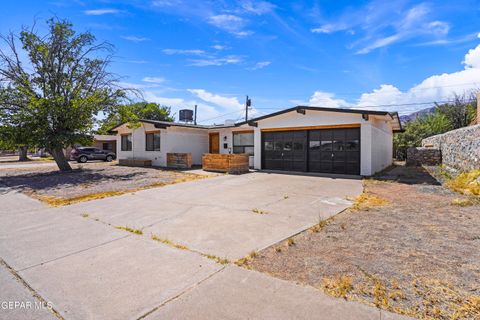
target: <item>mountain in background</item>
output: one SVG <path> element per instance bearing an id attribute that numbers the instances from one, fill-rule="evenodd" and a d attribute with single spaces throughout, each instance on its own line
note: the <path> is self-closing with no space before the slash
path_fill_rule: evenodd
<path id="1" fill-rule="evenodd" d="M 409 121 L 415 120 L 419 117 L 432 113 L 435 111 L 436 107 L 429 107 L 431 108 L 426 108 L 413 113 L 409 115 L 403 115 L 399 117 L 402 124 L 404 124 Z"/>

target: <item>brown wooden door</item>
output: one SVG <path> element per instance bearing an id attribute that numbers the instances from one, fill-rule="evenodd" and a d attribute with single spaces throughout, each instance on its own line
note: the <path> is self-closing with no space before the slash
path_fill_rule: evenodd
<path id="1" fill-rule="evenodd" d="M 209 152 L 214 154 L 218 154 L 219 152 L 219 143 L 220 145 L 219 133 L 210 133 L 209 136 Z"/>

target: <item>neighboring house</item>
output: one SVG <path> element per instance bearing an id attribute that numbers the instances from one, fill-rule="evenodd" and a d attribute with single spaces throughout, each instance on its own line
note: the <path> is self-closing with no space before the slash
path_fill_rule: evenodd
<path id="1" fill-rule="evenodd" d="M 91 146 L 99 149 L 114 152 L 116 152 L 116 145 L 117 137 L 114 135 L 94 135 L 94 140 Z"/>
<path id="2" fill-rule="evenodd" d="M 112 152 L 116 152 L 117 146 L 117 137 L 114 135 L 94 135 L 94 137 L 93 141 L 89 146 L 97 148 L 103 150 L 111 151 Z M 69 147 L 64 150 L 65 155 L 68 159 L 70 158 L 70 154 L 72 150 L 72 147 Z M 75 145 L 78 146 L 80 145 Z"/>
<path id="3" fill-rule="evenodd" d="M 166 153 L 192 153 L 193 164 L 201 164 L 203 153 L 250 153 L 250 164 L 256 169 L 347 174 L 369 176 L 389 166 L 392 162 L 392 143 L 393 133 L 402 130 L 398 114 L 382 111 L 375 111 L 298 106 L 238 123 L 229 123 L 209 126 L 157 121 L 145 119 L 140 121 L 141 126 L 133 130 L 123 123 L 111 130 L 117 133 L 117 159 L 150 159 L 155 166 L 166 166 Z"/>

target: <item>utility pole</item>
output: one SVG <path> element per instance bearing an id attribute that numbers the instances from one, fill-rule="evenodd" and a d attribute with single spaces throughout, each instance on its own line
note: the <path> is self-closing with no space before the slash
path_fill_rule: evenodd
<path id="1" fill-rule="evenodd" d="M 194 111 L 194 125 L 197 125 L 197 104 L 195 104 Z"/>
<path id="2" fill-rule="evenodd" d="M 245 104 L 245 120 L 247 123 L 248 119 L 248 110 L 251 105 L 251 100 L 248 96 L 247 94 Z"/>

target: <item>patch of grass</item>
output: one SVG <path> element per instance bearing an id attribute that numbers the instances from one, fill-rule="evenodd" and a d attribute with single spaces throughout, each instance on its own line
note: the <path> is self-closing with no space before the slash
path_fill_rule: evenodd
<path id="1" fill-rule="evenodd" d="M 388 204 L 390 203 L 386 200 L 364 191 L 363 193 L 354 199 L 354 202 L 352 208 L 356 210 L 368 210 L 374 207 L 383 206 Z"/>
<path id="2" fill-rule="evenodd" d="M 254 259 L 254 258 L 258 256 L 258 253 L 254 251 L 251 252 L 251 253 L 243 258 L 236 260 L 235 263 L 238 266 L 243 267 L 249 269 L 251 269 L 250 261 Z"/>
<path id="3" fill-rule="evenodd" d="M 288 247 L 289 246 L 294 246 L 296 244 L 294 239 L 295 238 L 291 237 L 289 238 L 288 238 L 286 243 Z"/>
<path id="4" fill-rule="evenodd" d="M 230 261 L 229 260 L 225 258 L 221 258 L 217 256 L 208 254 L 202 254 L 207 258 L 213 260 L 218 263 L 224 265 L 230 263 Z"/>
<path id="5" fill-rule="evenodd" d="M 341 297 L 346 299 L 348 294 L 352 291 L 353 287 L 352 282 L 352 277 L 342 275 L 332 279 L 330 278 L 323 278 L 322 282 L 322 286 L 324 290 L 329 294 L 335 297 Z"/>
<path id="6" fill-rule="evenodd" d="M 320 216 L 319 218 L 319 222 L 308 230 L 312 231 L 310 232 L 316 233 L 320 232 L 323 228 L 329 224 L 332 220 L 330 219 L 321 220 Z"/>
<path id="7" fill-rule="evenodd" d="M 480 170 L 476 170 L 464 173 L 463 173 L 452 179 L 447 181 L 445 184 L 447 187 L 455 191 L 468 195 L 472 195 L 479 196 L 480 194 Z"/>
<path id="8" fill-rule="evenodd" d="M 470 206 L 474 205 L 474 203 L 472 199 L 466 198 L 456 198 L 451 201 L 451 205 L 453 205 L 463 207 Z"/>
<path id="9" fill-rule="evenodd" d="M 457 319 L 478 319 L 480 316 L 480 296 L 470 296 L 464 303 L 458 307 L 452 317 L 452 319 L 456 320 Z"/>
<path id="10" fill-rule="evenodd" d="M 32 194 L 32 196 L 41 201 L 46 203 L 50 206 L 57 207 L 69 205 L 81 202 L 94 200 L 131 193 L 163 186 L 185 182 L 208 178 L 208 176 L 199 175 L 195 174 L 189 174 L 177 173 L 182 176 L 170 182 L 163 182 L 155 183 L 145 186 L 133 189 L 129 189 L 116 191 L 109 191 L 89 194 L 66 198 L 61 197 L 49 196 L 45 196 Z"/>
<path id="11" fill-rule="evenodd" d="M 127 226 L 115 226 L 116 229 L 124 230 L 129 232 L 132 233 L 139 235 L 142 235 L 143 233 L 144 232 L 140 229 L 134 229 Z"/>
<path id="12" fill-rule="evenodd" d="M 160 242 L 170 246 L 174 247 L 178 249 L 184 250 L 188 250 L 188 247 L 173 242 L 167 239 L 161 238 L 156 235 L 152 234 L 151 237 L 152 240 Z"/>
<path id="13" fill-rule="evenodd" d="M 268 212 L 258 208 L 256 208 L 252 209 L 252 211 L 253 213 L 262 215 L 264 214 L 268 214 Z"/>
<path id="14" fill-rule="evenodd" d="M 108 197 L 121 195 L 126 193 L 133 192 L 133 190 L 126 190 L 124 191 L 112 191 L 90 194 L 84 195 L 68 198 L 49 196 L 38 196 L 40 195 L 35 196 L 37 199 L 48 204 L 48 205 L 53 207 L 57 207 L 74 204 L 75 203 L 93 200 L 100 199 Z"/>
<path id="15" fill-rule="evenodd" d="M 83 218 L 88 218 L 89 216 L 89 214 L 85 213 L 83 214 L 82 215 Z"/>
<path id="16" fill-rule="evenodd" d="M 374 303 L 377 307 L 381 308 L 388 309 L 389 305 L 389 298 L 385 285 L 378 279 L 374 279 L 374 284 L 372 290 L 372 295 L 374 299 Z"/>

